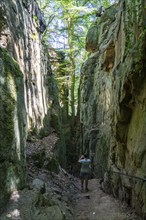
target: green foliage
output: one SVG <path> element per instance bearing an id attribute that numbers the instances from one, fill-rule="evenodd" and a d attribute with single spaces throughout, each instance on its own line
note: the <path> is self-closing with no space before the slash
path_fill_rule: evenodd
<path id="1" fill-rule="evenodd" d="M 90 0 L 92 1 L 86 0 L 82 0 L 78 1 L 74 0 L 38 0 L 39 4 L 43 11 L 48 25 L 48 27 L 43 36 L 48 45 L 51 49 L 52 47 L 58 50 L 64 51 L 65 55 L 65 59 L 57 67 L 57 71 L 55 71 L 57 78 L 68 75 L 70 80 L 68 88 L 69 90 L 69 104 L 71 107 L 72 116 L 74 117 L 75 111 L 74 107 L 75 105 L 75 101 L 77 98 L 77 92 L 78 88 L 76 88 L 77 83 L 76 82 L 76 77 L 80 75 L 80 71 L 81 65 L 87 57 L 87 53 L 85 50 L 85 39 L 89 28 L 92 22 L 96 20 L 96 12 L 98 8 L 102 5 L 106 8 L 110 5 L 110 0 Z"/>

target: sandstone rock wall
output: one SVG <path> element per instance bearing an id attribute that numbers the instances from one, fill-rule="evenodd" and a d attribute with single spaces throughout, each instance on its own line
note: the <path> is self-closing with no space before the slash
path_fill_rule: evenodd
<path id="1" fill-rule="evenodd" d="M 17 62 L 12 59 L 5 50 L 0 48 L 0 174 L 1 178 L 0 185 L 0 211 L 9 197 L 9 196 L 12 191 L 22 187 L 25 185 L 26 173 L 25 150 L 26 126 L 27 128 L 26 119 L 26 112 L 24 98 L 24 80 L 23 75 L 21 71 Z"/>
<path id="2" fill-rule="evenodd" d="M 87 35 L 86 48 L 90 52 L 89 57 L 82 67 L 81 73 L 80 98 L 80 119 L 82 124 L 83 140 L 84 149 L 93 157 L 97 174 L 99 176 L 101 176 L 108 170 L 145 178 L 146 164 L 146 140 L 145 136 L 146 132 L 146 116 L 145 105 L 146 93 L 145 62 L 146 58 L 145 51 L 145 30 L 146 1 L 142 0 L 135 0 L 131 2 L 130 0 L 121 0 L 116 4 L 107 9 L 103 15 L 92 25 Z M 112 172 L 106 178 L 105 186 L 107 190 L 111 192 L 115 195 L 126 201 L 136 209 L 141 215 L 145 215 L 146 209 L 146 184 L 143 180 L 120 175 Z M 107 188 L 106 182 L 109 184 Z"/>
<path id="3" fill-rule="evenodd" d="M 1 47 L 6 48 L 11 56 L 17 61 L 24 76 L 25 84 L 24 83 L 25 95 L 25 102 L 27 114 L 27 119 L 28 129 L 33 132 L 33 131 L 38 132 L 43 128 L 45 123 L 44 119 L 48 122 L 48 128 L 49 126 L 49 120 L 47 121 L 48 115 L 48 89 L 47 87 L 49 75 L 51 72 L 51 70 L 49 74 L 48 63 L 48 58 L 46 55 L 44 47 L 42 45 L 42 40 L 41 38 L 43 18 L 41 17 L 41 13 L 39 8 L 34 0 L 22 1 L 2 1 L 0 4 L 0 12 L 1 16 L 0 29 L 0 43 Z M 44 26 L 45 29 L 45 23 Z"/>
<path id="4" fill-rule="evenodd" d="M 47 57 L 42 43 L 41 34 L 44 30 L 45 26 L 41 13 L 35 1 L 30 0 L 26 1 L 22 0 L 12 1 L 5 0 L 0 2 L 0 174 L 1 178 L 0 185 L 0 209 L 3 207 L 12 191 L 22 187 L 25 185 L 26 174 L 25 147 L 26 137 L 28 132 L 32 134 L 49 133 L 50 123 L 50 114 L 49 105 L 52 101 L 48 94 L 49 94 L 49 83 L 51 72 Z"/>

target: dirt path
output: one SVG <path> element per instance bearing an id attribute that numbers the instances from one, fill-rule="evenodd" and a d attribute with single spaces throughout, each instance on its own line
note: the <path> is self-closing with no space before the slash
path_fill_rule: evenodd
<path id="1" fill-rule="evenodd" d="M 110 195 L 106 194 L 101 190 L 100 189 L 100 185 L 98 181 L 94 179 L 89 181 L 89 191 L 87 192 L 80 192 L 77 196 L 76 194 L 74 210 L 75 210 L 75 220 L 140 220 L 142 219 L 135 215 L 134 211 L 129 208 L 125 205 L 124 205 L 118 200 L 114 198 Z"/>

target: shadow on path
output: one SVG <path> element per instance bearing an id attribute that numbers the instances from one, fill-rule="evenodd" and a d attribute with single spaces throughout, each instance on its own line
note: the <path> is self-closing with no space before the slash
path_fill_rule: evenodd
<path id="1" fill-rule="evenodd" d="M 75 220 L 141 220 L 141 218 L 136 215 L 132 209 L 125 204 L 121 203 L 121 202 L 110 195 L 106 194 L 100 189 L 100 185 L 98 180 L 94 179 L 93 179 L 89 181 L 89 191 L 87 192 L 84 191 L 75 196 L 75 204 L 74 208 L 75 212 Z"/>

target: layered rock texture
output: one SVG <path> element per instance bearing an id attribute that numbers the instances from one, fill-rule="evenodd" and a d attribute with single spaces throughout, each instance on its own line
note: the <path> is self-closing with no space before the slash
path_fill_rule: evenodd
<path id="1" fill-rule="evenodd" d="M 2 208 L 8 198 L 10 193 L 18 187 L 23 187 L 25 183 L 25 174 L 26 170 L 25 157 L 25 148 L 26 126 L 26 115 L 24 97 L 24 82 L 23 75 L 17 63 L 8 54 L 4 49 L 0 49 L 0 174 L 1 178 L 0 185 L 0 208 Z"/>
<path id="2" fill-rule="evenodd" d="M 41 30 L 42 19 L 43 19 L 40 15 L 40 10 L 37 5 L 35 1 L 30 0 L 28 1 L 19 1 L 15 2 L 11 1 L 3 1 L 0 5 L 1 20 L 0 24 L 0 43 L 1 47 L 7 49 L 10 55 L 17 61 L 20 66 L 20 68 L 24 75 L 25 85 L 24 83 L 25 95 L 25 101 L 27 116 L 28 127 L 31 131 L 36 130 L 40 131 L 44 126 L 44 117 L 47 122 L 48 110 L 48 88 L 47 86 L 49 73 L 48 72 L 48 59 L 41 42 L 41 36 L 42 28 Z"/>
<path id="3" fill-rule="evenodd" d="M 88 58 L 82 67 L 81 74 L 80 97 L 80 118 L 82 125 L 82 137 L 84 150 L 90 153 L 93 158 L 96 169 L 97 176 L 102 176 L 106 173 L 104 185 L 106 190 L 111 192 L 115 195 L 128 202 L 131 206 L 135 208 L 139 214 L 145 216 L 146 210 L 146 183 L 143 178 L 145 178 L 146 162 L 146 102 L 146 79 L 145 75 L 146 67 L 145 43 L 146 11 L 145 7 L 146 3 L 144 0 L 121 0 L 116 4 L 107 9 L 103 15 L 92 25 L 87 35 L 86 48 L 90 53 Z M 130 177 L 120 174 L 121 173 L 141 178 Z"/>
<path id="4" fill-rule="evenodd" d="M 36 3 L 36 1 L 28 0 L 9 1 L 5 0 L 0 2 L 0 174 L 1 178 L 0 185 L 0 208 L 2 208 L 12 191 L 25 185 L 26 168 L 25 159 L 25 145 L 27 134 L 33 135 L 47 135 L 50 131 L 50 117 L 53 104 L 57 106 L 55 114 L 57 114 L 59 110 L 56 91 L 56 85 L 51 78 L 52 76 L 48 56 L 42 43 L 42 37 L 41 33 L 45 30 L 45 24 L 41 12 Z"/>

